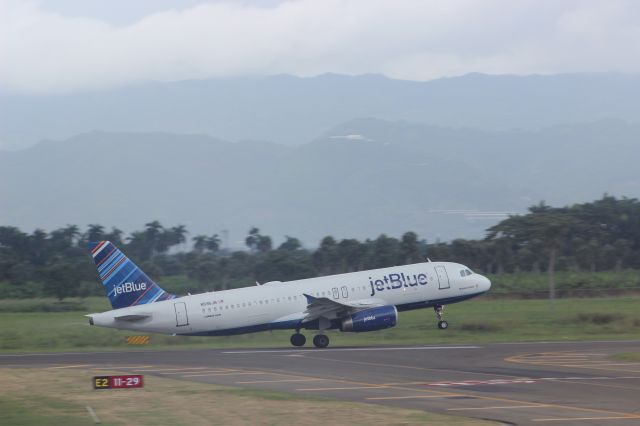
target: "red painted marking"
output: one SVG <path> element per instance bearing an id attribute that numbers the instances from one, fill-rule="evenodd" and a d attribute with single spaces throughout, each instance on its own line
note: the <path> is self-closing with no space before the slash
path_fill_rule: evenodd
<path id="1" fill-rule="evenodd" d="M 106 274 L 102 276 L 102 279 L 105 280 L 117 267 L 125 261 L 127 260 L 126 256 L 123 256 Z"/>
<path id="2" fill-rule="evenodd" d="M 92 250 L 92 254 L 99 250 L 106 242 L 107 241 L 103 241 L 101 242 Z"/>
<path id="3" fill-rule="evenodd" d="M 146 290 L 132 303 L 132 305 L 136 305 L 139 300 L 153 287 L 152 285 L 148 285 Z"/>
<path id="4" fill-rule="evenodd" d="M 110 257 L 112 253 L 116 250 L 115 245 L 114 248 L 100 261 L 97 265 L 98 267 Z"/>

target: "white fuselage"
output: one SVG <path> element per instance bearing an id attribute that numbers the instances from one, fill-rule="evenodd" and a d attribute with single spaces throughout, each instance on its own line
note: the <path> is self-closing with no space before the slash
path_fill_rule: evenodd
<path id="1" fill-rule="evenodd" d="M 469 271 L 464 265 L 446 262 L 426 262 L 422 263 L 286 282 L 271 282 L 263 285 L 191 295 L 169 300 L 124 308 L 90 315 L 92 324 L 105 327 L 171 334 L 200 335 L 227 335 L 274 329 L 297 329 L 305 316 L 308 303 L 306 295 L 318 298 L 326 298 L 342 303 L 373 303 L 396 306 L 399 311 L 453 303 L 479 295 L 490 289 L 490 281 L 483 276 L 475 273 L 467 275 L 462 271 Z"/>

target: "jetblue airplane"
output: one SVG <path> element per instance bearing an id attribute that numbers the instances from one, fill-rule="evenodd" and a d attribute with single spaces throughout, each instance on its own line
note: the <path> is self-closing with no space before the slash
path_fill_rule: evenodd
<path id="1" fill-rule="evenodd" d="M 443 306 L 469 299 L 487 292 L 491 286 L 490 280 L 460 264 L 445 262 L 429 262 L 286 282 L 275 281 L 256 286 L 178 297 L 163 290 L 108 240 L 89 244 L 99 275 L 114 310 L 88 315 L 90 325 L 120 329 L 188 336 L 222 336 L 281 329 L 296 330 L 290 340 L 293 346 L 303 346 L 307 341 L 301 329 L 317 330 L 312 343 L 319 348 L 325 348 L 330 343 L 325 330 L 338 329 L 343 332 L 364 332 L 384 329 L 396 326 L 399 311 L 433 307 L 441 330 L 449 326 L 443 318 Z"/>

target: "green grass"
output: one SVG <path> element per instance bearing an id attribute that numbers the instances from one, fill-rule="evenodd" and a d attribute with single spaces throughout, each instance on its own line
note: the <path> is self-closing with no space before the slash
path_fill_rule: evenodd
<path id="1" fill-rule="evenodd" d="M 640 270 L 621 270 L 621 271 L 581 272 L 559 271 L 555 277 L 557 291 L 559 295 L 567 297 L 602 297 L 625 294 L 640 294 Z M 546 298 L 548 294 L 548 277 L 546 273 L 518 273 L 515 274 L 489 275 L 493 285 L 489 296 L 493 298 Z"/>
<path id="2" fill-rule="evenodd" d="M 91 389 L 91 376 L 119 373 L 115 371 L 84 369 L 68 369 L 64 371 L 42 368 L 20 369 L 6 369 L 0 369 L 0 423 L 4 425 L 86 425 L 93 424 L 86 407 L 91 407 L 102 423 L 106 425 L 242 425 L 297 425 L 301 423 L 312 426 L 334 424 L 369 425 L 373 424 L 410 425 L 436 424 L 477 426 L 493 424 L 482 420 L 428 413 L 421 411 L 343 401 L 253 389 L 249 390 L 149 376 L 145 376 L 145 387 L 141 389 L 97 391 Z"/>
<path id="3" fill-rule="evenodd" d="M 494 300 L 484 297 L 458 304 L 446 306 L 445 316 L 450 325 L 448 331 L 438 330 L 435 326 L 435 317 L 431 309 L 426 309 L 400 313 L 398 326 L 388 330 L 366 333 L 350 333 L 330 332 L 331 346 L 501 342 L 506 341 L 565 340 L 638 339 L 640 335 L 640 296 L 557 300 L 553 311 L 546 300 Z M 106 298 L 87 298 L 84 302 L 87 311 L 63 312 L 0 313 L 0 352 L 84 350 L 129 348 L 134 349 L 195 347 L 210 348 L 249 347 L 288 347 L 291 331 L 277 331 L 225 337 L 195 337 L 151 335 L 151 344 L 142 347 L 126 346 L 125 337 L 136 333 L 89 326 L 84 314 L 110 309 Z M 308 337 L 313 336 L 313 331 L 306 331 Z"/>
<path id="4" fill-rule="evenodd" d="M 62 404 L 56 401 L 52 402 L 47 398 L 36 401 L 10 396 L 4 398 L 0 398 L 0 411 L 2 415 L 3 424 L 10 425 L 47 425 L 60 426 L 87 425 L 88 421 L 87 414 L 77 407 L 71 404 Z"/>

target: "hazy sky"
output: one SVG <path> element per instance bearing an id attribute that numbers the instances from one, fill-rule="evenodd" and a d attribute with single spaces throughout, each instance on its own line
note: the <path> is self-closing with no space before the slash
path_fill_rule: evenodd
<path id="1" fill-rule="evenodd" d="M 173 80 L 254 74 L 274 74 L 283 73 L 306 76 L 330 72 L 350 74 L 379 73 L 401 79 L 424 80 L 473 72 L 497 74 L 516 74 L 580 72 L 640 72 L 640 1 L 628 0 L 436 0 L 335 0 L 251 1 L 143 0 L 133 1 L 59 0 L 0 0 L 0 89 L 24 92 L 58 92 L 109 87 L 149 80 Z"/>

